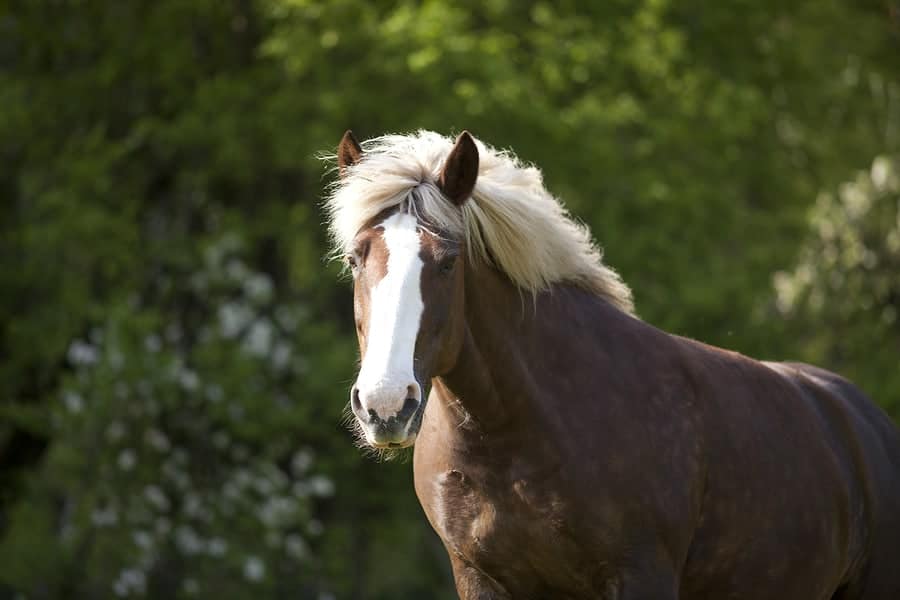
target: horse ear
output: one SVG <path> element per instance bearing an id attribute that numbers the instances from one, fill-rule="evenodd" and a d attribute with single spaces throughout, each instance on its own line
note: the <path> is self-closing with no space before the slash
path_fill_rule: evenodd
<path id="1" fill-rule="evenodd" d="M 463 131 L 458 137 L 446 160 L 438 182 L 441 191 L 457 206 L 461 206 L 471 195 L 475 185 L 478 174 L 479 164 L 478 150 L 473 138 L 468 131 Z"/>
<path id="2" fill-rule="evenodd" d="M 343 177 L 347 168 L 357 163 L 362 156 L 363 151 L 359 143 L 354 136 L 351 130 L 348 129 L 343 136 L 338 146 L 338 150 L 337 154 L 338 158 L 339 173 Z"/>

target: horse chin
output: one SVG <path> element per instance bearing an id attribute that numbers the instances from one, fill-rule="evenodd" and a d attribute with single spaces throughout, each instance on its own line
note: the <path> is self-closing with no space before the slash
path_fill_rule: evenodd
<path id="1" fill-rule="evenodd" d="M 380 450 L 397 450 L 412 447 L 416 440 L 417 434 L 413 433 L 404 440 L 400 441 L 378 442 L 370 441 L 370 445 L 374 448 Z"/>

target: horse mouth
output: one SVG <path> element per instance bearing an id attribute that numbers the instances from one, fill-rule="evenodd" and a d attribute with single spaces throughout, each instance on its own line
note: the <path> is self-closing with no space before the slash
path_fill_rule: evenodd
<path id="1" fill-rule="evenodd" d="M 376 449 L 395 450 L 406 448 L 413 446 L 417 437 L 417 433 L 413 432 L 409 432 L 406 438 L 402 440 L 381 441 L 369 439 L 369 444 Z"/>

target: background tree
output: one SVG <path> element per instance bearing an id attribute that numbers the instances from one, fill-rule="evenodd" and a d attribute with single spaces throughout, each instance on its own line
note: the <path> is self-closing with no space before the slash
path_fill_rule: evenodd
<path id="1" fill-rule="evenodd" d="M 859 172 L 856 178 L 839 186 L 837 192 L 821 193 L 810 214 L 810 231 L 792 270 L 775 274 L 777 309 L 785 316 L 792 331 L 802 339 L 809 360 L 828 365 L 850 378 L 869 391 L 887 409 L 895 415 L 900 414 L 900 321 L 900 158 L 883 156 L 875 159 L 870 170 Z"/>

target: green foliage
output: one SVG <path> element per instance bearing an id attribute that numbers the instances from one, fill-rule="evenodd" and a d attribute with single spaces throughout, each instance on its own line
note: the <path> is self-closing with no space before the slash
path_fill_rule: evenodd
<path id="1" fill-rule="evenodd" d="M 858 383 L 894 415 L 900 415 L 900 372 L 897 368 L 900 351 L 900 206 L 900 158 L 878 157 L 869 171 L 860 172 L 855 179 L 840 186 L 836 193 L 824 193 L 818 198 L 810 217 L 811 232 L 801 251 L 797 265 L 789 272 L 775 274 L 778 308 L 805 339 L 809 360 L 830 366 Z"/>
<path id="2" fill-rule="evenodd" d="M 44 460 L 44 493 L 60 499 L 67 514 L 61 537 L 63 551 L 59 564 L 17 551 L 30 532 L 10 530 L 7 566 L 42 567 L 28 579 L 34 582 L 52 580 L 53 571 L 89 564 L 72 592 L 101 595 L 111 581 L 117 595 L 133 595 L 155 590 L 156 594 L 241 592 L 250 595 L 291 582 L 297 587 L 322 524 L 313 518 L 314 500 L 333 495 L 334 483 L 314 468 L 314 449 L 294 438 L 311 416 L 311 406 L 289 402 L 286 394 L 306 391 L 296 383 L 307 368 L 303 360 L 291 360 L 298 343 L 306 342 L 305 314 L 288 304 L 276 305 L 271 279 L 246 267 L 237 238 L 227 237 L 209 244 L 199 270 L 176 277 L 162 271 L 155 280 L 160 294 L 150 306 L 136 299 L 109 306 L 104 321 L 69 346 L 67 358 L 73 372 L 63 377 L 53 417 L 54 443 Z M 177 300 L 181 305 L 198 303 L 195 317 L 169 321 L 159 308 Z M 58 519 L 58 507 L 41 515 L 49 524 Z M 163 564 L 173 572 L 157 573 Z"/>
<path id="3" fill-rule="evenodd" d="M 819 1 L 714 3 L 707 0 L 615 2 L 387 2 L 286 0 L 82 2 L 19 2 L 0 9 L 0 584 L 29 598 L 184 597 L 422 598 L 452 596 L 444 553 L 415 503 L 408 464 L 376 465 L 360 457 L 340 423 L 355 356 L 349 289 L 322 258 L 326 245 L 318 199 L 327 180 L 316 154 L 332 149 L 348 126 L 361 136 L 423 128 L 449 132 L 465 129 L 542 167 L 548 184 L 593 231 L 634 291 L 641 317 L 670 330 L 767 358 L 816 361 L 857 378 L 877 398 L 898 412 L 896 307 L 888 228 L 889 193 L 876 178 L 853 188 L 871 200 L 866 214 L 848 213 L 841 192 L 816 213 L 817 230 L 832 222 L 835 239 L 805 238 L 808 211 L 820 190 L 833 189 L 877 156 L 900 153 L 900 82 L 896 26 L 878 2 Z M 774 302 L 771 275 L 798 257 L 800 267 L 780 279 Z"/>

